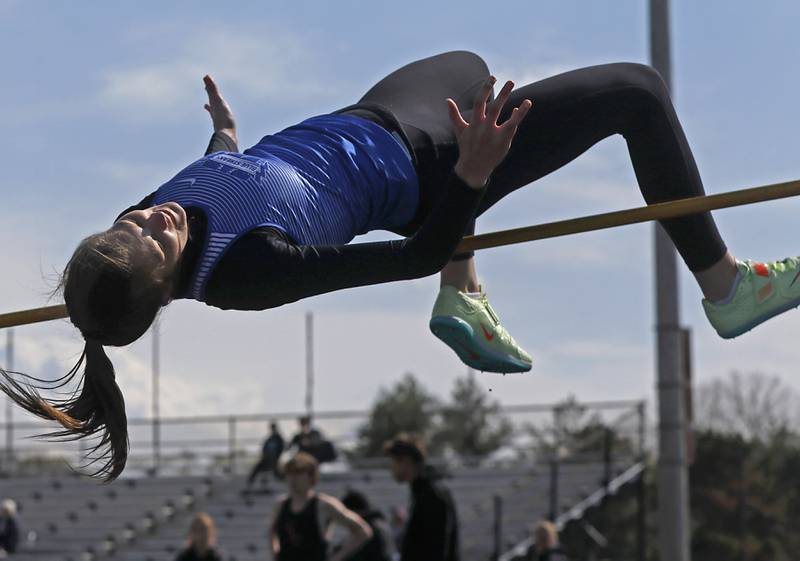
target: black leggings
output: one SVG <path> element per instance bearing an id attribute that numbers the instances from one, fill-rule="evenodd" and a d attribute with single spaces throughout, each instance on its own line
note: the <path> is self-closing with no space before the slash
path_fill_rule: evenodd
<path id="1" fill-rule="evenodd" d="M 618 133 L 625 138 L 639 187 L 647 204 L 705 194 L 695 162 L 665 85 L 659 74 L 649 66 L 633 63 L 613 63 L 578 69 L 515 88 L 501 112 L 499 122 L 503 123 L 524 99 L 530 99 L 534 104 L 519 127 L 508 155 L 492 174 L 486 193 L 477 214 L 481 214 L 508 194 L 562 167 L 603 139 Z M 420 182 L 420 211 L 416 221 L 424 219 L 437 198 L 458 157 L 458 149 L 444 99 L 452 96 L 469 123 L 475 97 L 490 71 L 478 55 L 464 51 L 455 51 L 416 61 L 389 75 L 370 90 L 359 102 L 384 106 L 394 114 L 413 148 Z M 709 212 L 661 221 L 690 271 L 703 271 L 722 258 L 727 249 Z"/>

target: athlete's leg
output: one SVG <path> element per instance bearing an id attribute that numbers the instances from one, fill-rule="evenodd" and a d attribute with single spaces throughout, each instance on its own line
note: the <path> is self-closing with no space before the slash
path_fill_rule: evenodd
<path id="1" fill-rule="evenodd" d="M 440 274 L 440 286 L 452 286 L 462 292 L 478 292 L 480 288 L 476 270 L 474 257 L 468 257 L 463 259 L 453 259 L 443 268 Z"/>
<path id="2" fill-rule="evenodd" d="M 620 134 L 625 138 L 639 186 L 648 204 L 701 195 L 704 191 L 694 160 L 663 81 L 654 70 L 644 65 L 621 63 L 581 69 L 525 86 L 513 92 L 501 117 L 502 122 L 525 97 L 533 100 L 534 106 L 520 126 L 508 156 L 493 175 L 480 213 L 512 191 L 562 166 L 602 139 L 613 134 Z M 709 212 L 661 222 L 704 293 L 703 305 L 710 322 L 723 338 L 735 337 L 776 315 L 800 305 L 800 258 L 792 257 L 769 263 L 737 261 L 726 248 Z"/>
<path id="3" fill-rule="evenodd" d="M 509 117 L 510 111 L 526 98 L 533 100 L 533 107 L 520 125 L 508 156 L 493 173 L 480 214 L 511 192 L 563 166 L 603 139 L 618 133 L 625 138 L 639 186 L 648 204 L 705 194 L 695 162 L 663 81 L 653 69 L 642 64 L 616 63 L 579 69 L 524 86 L 513 91 L 500 117 L 500 123 Z M 663 225 L 708 298 L 717 299 L 726 296 L 736 274 L 736 265 L 720 236 L 710 213 L 696 215 L 662 221 Z"/>

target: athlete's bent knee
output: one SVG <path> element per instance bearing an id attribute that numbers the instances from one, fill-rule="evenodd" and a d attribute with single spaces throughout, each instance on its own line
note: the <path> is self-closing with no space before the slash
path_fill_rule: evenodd
<path id="1" fill-rule="evenodd" d="M 639 91 L 644 92 L 654 97 L 665 101 L 669 96 L 668 88 L 661 74 L 651 66 L 639 63 L 617 63 L 613 65 L 616 73 L 618 73 L 617 80 L 623 85 Z"/>

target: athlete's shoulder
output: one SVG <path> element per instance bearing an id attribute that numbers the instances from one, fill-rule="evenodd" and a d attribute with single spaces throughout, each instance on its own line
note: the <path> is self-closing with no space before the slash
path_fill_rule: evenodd
<path id="1" fill-rule="evenodd" d="M 342 502 L 337 498 L 333 496 L 323 493 L 319 492 L 316 495 L 321 505 L 326 508 L 338 511 L 346 510 Z"/>
<path id="2" fill-rule="evenodd" d="M 321 492 L 317 492 L 316 495 L 319 501 L 329 505 L 336 505 L 341 504 L 339 500 L 335 497 L 325 493 Z"/>

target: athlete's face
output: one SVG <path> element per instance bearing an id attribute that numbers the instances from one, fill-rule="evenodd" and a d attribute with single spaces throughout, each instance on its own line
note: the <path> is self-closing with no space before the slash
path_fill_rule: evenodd
<path id="1" fill-rule="evenodd" d="M 304 470 L 302 471 L 286 471 L 286 477 L 287 485 L 291 494 L 300 495 L 304 495 L 313 488 L 315 483 L 313 475 Z"/>
<path id="2" fill-rule="evenodd" d="M 120 217 L 111 228 L 127 231 L 140 241 L 146 255 L 153 264 L 153 274 L 162 279 L 170 278 L 174 275 L 182 253 L 188 240 L 188 226 L 186 213 L 181 206 L 173 202 L 169 202 L 145 209 L 130 212 Z"/>

